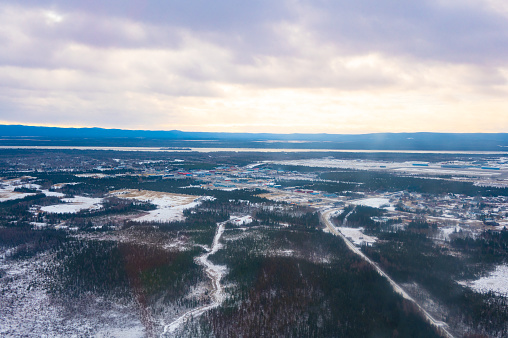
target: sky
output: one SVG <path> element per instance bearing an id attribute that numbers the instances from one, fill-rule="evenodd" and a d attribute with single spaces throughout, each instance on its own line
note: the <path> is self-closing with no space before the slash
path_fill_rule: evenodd
<path id="1" fill-rule="evenodd" d="M 389 0 L 258 0 L 248 1 L 214 0 L 177 1 L 73 0 L 50 1 L 44 0 L 0 0 L 0 124 L 192 131 L 349 134 L 383 132 L 508 132 L 508 3 L 504 0 L 429 0 L 411 1 Z"/>

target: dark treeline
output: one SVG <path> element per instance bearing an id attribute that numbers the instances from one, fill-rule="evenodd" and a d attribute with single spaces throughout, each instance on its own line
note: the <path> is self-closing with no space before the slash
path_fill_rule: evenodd
<path id="1" fill-rule="evenodd" d="M 48 197 L 42 193 L 23 197 L 25 198 L 14 200 L 8 200 L 0 203 L 0 225 L 6 226 L 10 226 L 10 222 L 27 222 L 31 220 L 33 216 L 29 209 L 33 204 L 42 205 L 48 205 L 61 203 L 59 199 L 55 197 Z"/>
<path id="2" fill-rule="evenodd" d="M 259 168 L 264 168 L 281 171 L 287 171 L 301 173 L 318 173 L 332 171 L 335 169 L 331 168 L 315 167 L 305 166 L 289 165 L 275 164 L 269 163 L 271 164 L 267 164 L 259 166 Z"/>
<path id="3" fill-rule="evenodd" d="M 14 192 L 27 193 L 34 193 L 41 192 L 34 188 L 22 187 L 15 187 L 14 190 Z"/>
<path id="4" fill-rule="evenodd" d="M 382 209 L 361 205 L 353 206 L 355 205 L 349 205 L 344 208 L 340 214 L 332 218 L 332 222 L 340 226 L 344 225 L 348 227 L 363 227 L 370 231 L 378 231 L 389 226 L 391 224 L 397 222 L 397 220 L 390 220 L 386 222 L 378 222 L 373 220 L 372 217 L 377 217 L 382 216 L 386 211 Z M 347 215 L 347 220 L 346 224 L 343 223 Z"/>
<path id="5" fill-rule="evenodd" d="M 213 256 L 214 261 L 228 266 L 229 270 L 225 283 L 231 282 L 236 288 L 222 306 L 204 314 L 201 320 L 201 331 L 219 337 L 245 336 L 328 337 L 358 337 L 375 336 L 430 337 L 439 336 L 422 319 L 412 305 L 393 292 L 388 282 L 376 273 L 370 266 L 348 250 L 338 238 L 319 232 L 280 230 L 264 230 L 262 239 L 250 237 L 224 242 L 225 248 Z M 290 258 L 269 253 L 284 249 L 293 249 L 294 253 Z M 328 263 L 322 263 L 323 257 L 328 257 Z"/>
<path id="6" fill-rule="evenodd" d="M 370 229 L 379 228 L 380 223 L 372 220 L 372 217 L 378 217 L 384 215 L 385 211 L 381 209 L 362 205 L 357 205 L 354 209 L 349 215 L 347 219 L 347 227 L 364 227 Z"/>
<path id="7" fill-rule="evenodd" d="M 403 176 L 398 176 L 394 174 L 372 171 L 352 171 L 329 172 L 321 174 L 322 179 L 359 183 L 356 189 L 363 191 L 404 191 L 433 194 L 443 194 L 447 193 L 462 194 L 469 196 L 508 196 L 508 188 L 485 187 L 477 186 L 470 182 L 428 179 Z"/>
<path id="8" fill-rule="evenodd" d="M 412 220 L 408 223 L 407 228 L 409 230 L 413 230 L 415 231 L 432 229 L 435 230 L 437 229 L 437 224 L 435 223 L 430 223 L 428 222 L 424 219 L 417 218 Z"/>
<path id="9" fill-rule="evenodd" d="M 295 187 L 306 190 L 313 190 L 322 191 L 330 193 L 336 193 L 340 194 L 344 192 L 355 190 L 359 184 L 354 183 L 342 182 L 327 182 L 304 180 L 277 180 L 277 184 L 279 184 L 284 187 Z"/>
<path id="10" fill-rule="evenodd" d="M 78 177 L 69 174 L 55 173 L 37 173 L 33 175 L 40 179 L 42 184 L 48 188 L 57 183 L 78 183 L 80 184 L 66 185 L 60 190 L 64 193 L 72 195 L 84 195 L 101 196 L 112 190 L 127 189 L 135 189 L 203 196 L 212 196 L 222 201 L 229 201 L 230 199 L 243 200 L 248 200 L 252 202 L 266 202 L 269 201 L 256 195 L 265 193 L 265 190 L 258 189 L 252 190 L 242 189 L 230 191 L 211 189 L 204 189 L 196 187 L 186 188 L 200 183 L 192 178 L 166 179 L 159 177 L 124 176 L 100 178 L 86 177 Z"/>
<path id="11" fill-rule="evenodd" d="M 205 196 L 211 196 L 216 198 L 219 202 L 226 203 L 232 200 L 241 200 L 248 201 L 254 203 L 261 203 L 272 202 L 265 198 L 257 196 L 267 192 L 266 190 L 258 189 L 251 190 L 245 189 L 240 189 L 229 191 L 213 189 L 189 188 L 184 189 L 180 189 L 179 193 L 186 194 Z"/>
<path id="12" fill-rule="evenodd" d="M 54 224 L 62 220 L 67 220 L 69 224 L 81 226 L 85 224 L 89 224 L 91 218 L 116 215 L 142 211 L 147 211 L 156 209 L 156 206 L 151 203 L 142 201 L 133 200 L 129 200 L 113 197 L 105 198 L 102 206 L 100 209 L 92 210 L 83 210 L 73 213 L 54 213 L 42 212 L 38 214 L 38 217 L 43 217 L 50 224 Z"/>
<path id="13" fill-rule="evenodd" d="M 472 256 L 476 261 L 484 263 L 508 263 L 508 230 L 504 230 L 502 231 L 484 231 L 482 234 L 475 238 L 469 236 L 464 238 L 459 237 L 451 239 L 451 245 L 456 248 Z"/>
<path id="14" fill-rule="evenodd" d="M 45 273 L 51 276 L 50 292 L 53 297 L 61 301 L 67 307 L 72 308 L 76 301 L 90 293 L 107 298 L 120 298 L 126 300 L 136 300 L 145 308 L 161 298 L 165 304 L 178 301 L 188 293 L 191 286 L 204 279 L 201 269 L 195 263 L 193 259 L 201 250 L 195 249 L 188 251 L 168 251 L 156 246 L 131 243 L 123 243 L 108 241 L 78 241 L 74 240 L 66 243 L 56 254 L 56 260 L 58 264 L 45 267 Z"/>
<path id="15" fill-rule="evenodd" d="M 47 196 L 42 193 L 38 193 L 34 195 L 25 196 L 24 198 L 18 199 L 8 200 L 0 202 L 0 208 L 4 208 L 9 207 L 15 205 L 26 205 L 30 204 L 34 201 L 38 201 L 46 197 Z M 29 203 L 24 203 L 27 202 Z"/>
<path id="16" fill-rule="evenodd" d="M 159 177 L 125 176 L 107 177 L 102 178 L 86 177 L 77 177 L 74 175 L 62 173 L 36 173 L 35 176 L 42 180 L 43 186 L 49 187 L 54 184 L 59 183 L 77 183 L 79 184 L 66 185 L 61 188 L 62 192 L 67 194 L 86 195 L 93 195 L 104 194 L 112 190 L 123 189 L 138 189 L 151 190 L 165 192 L 181 193 L 179 188 L 193 184 L 194 180 L 189 178 L 175 179 L 163 179 Z"/>
<path id="17" fill-rule="evenodd" d="M 135 210 L 146 211 L 153 210 L 157 208 L 154 204 L 145 201 L 129 200 L 123 199 L 116 197 L 108 197 L 103 200 L 102 205 L 103 207 L 101 208 L 103 212 L 112 213 L 120 213 L 129 212 Z"/>
<path id="18" fill-rule="evenodd" d="M 347 205 L 341 212 L 341 213 L 336 216 L 332 217 L 332 221 L 339 225 L 342 225 L 343 222 L 346 217 L 354 208 L 354 206 L 352 205 Z"/>
<path id="19" fill-rule="evenodd" d="M 230 213 L 243 213 L 241 214 L 249 213 L 253 210 L 258 209 L 257 205 L 251 203 L 247 200 L 242 200 L 241 198 L 229 200 L 226 200 L 223 198 L 219 199 L 207 199 L 201 202 L 199 209 L 204 210 L 211 210 Z"/>
<path id="20" fill-rule="evenodd" d="M 266 225 L 273 225 L 288 224 L 295 227 L 311 229 L 316 229 L 319 225 L 319 217 L 317 212 L 309 212 L 303 213 L 299 215 L 294 213 L 283 212 L 277 211 L 272 211 L 265 209 L 260 210 L 256 211 L 254 216 L 261 224 Z"/>
<path id="21" fill-rule="evenodd" d="M 0 227 L 0 247 L 7 248 L 14 248 L 7 257 L 13 259 L 23 259 L 31 257 L 39 253 L 51 249 L 59 248 L 63 243 L 67 241 L 67 236 L 65 232 L 52 229 L 38 230 L 33 230 L 29 224 L 18 223 L 16 226 L 6 227 Z"/>
<path id="22" fill-rule="evenodd" d="M 179 221 L 164 222 L 152 221 L 137 222 L 131 221 L 125 223 L 123 227 L 144 227 L 153 228 L 154 226 L 161 231 L 168 232 L 180 232 L 189 235 L 196 244 L 211 245 L 217 227 L 217 223 L 225 221 L 229 219 L 229 215 L 227 212 L 219 211 L 206 211 L 195 208 L 185 210 L 184 211 L 185 220 Z"/>
<path id="23" fill-rule="evenodd" d="M 475 278 L 485 271 L 486 266 L 468 262 L 467 257 L 452 256 L 446 246 L 438 246 L 424 234 L 412 231 L 399 231 L 387 233 L 381 232 L 377 234 L 379 240 L 374 247 L 363 247 L 362 250 L 375 261 L 395 280 L 400 283 L 409 283 L 416 282 L 440 302 L 446 306 L 447 312 L 443 319 L 453 327 L 459 327 L 464 323 L 469 327 L 470 333 L 486 333 L 493 336 L 505 336 L 508 332 L 508 304 L 505 298 L 490 294 L 477 293 L 457 283 L 457 281 Z"/>

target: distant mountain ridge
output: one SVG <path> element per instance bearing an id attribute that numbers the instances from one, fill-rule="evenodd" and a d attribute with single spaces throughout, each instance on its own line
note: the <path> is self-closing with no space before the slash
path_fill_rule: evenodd
<path id="1" fill-rule="evenodd" d="M 305 134 L 301 133 L 287 134 L 257 133 L 197 132 L 187 132 L 176 130 L 165 131 L 112 129 L 98 128 L 68 128 L 16 125 L 0 125 L 0 145 L 4 146 L 57 145 L 68 146 L 72 145 L 77 146 L 146 146 L 207 147 L 232 148 L 236 147 L 257 148 L 293 148 L 316 149 L 347 149 L 370 150 L 417 150 L 504 151 L 508 152 L 508 133 L 435 133 L 429 132 L 407 133 L 336 134 Z"/>

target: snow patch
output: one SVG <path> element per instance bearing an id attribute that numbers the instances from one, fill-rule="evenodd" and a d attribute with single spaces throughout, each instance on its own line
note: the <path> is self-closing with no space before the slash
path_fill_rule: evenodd
<path id="1" fill-rule="evenodd" d="M 60 200 L 65 203 L 61 204 L 47 206 L 43 206 L 40 210 L 48 213 L 76 213 L 82 210 L 96 210 L 101 208 L 103 199 L 101 198 L 93 198 L 81 196 L 76 196 L 72 198 L 64 198 Z"/>
<path id="2" fill-rule="evenodd" d="M 503 296 L 508 296 L 508 265 L 499 265 L 493 272 L 486 276 L 474 281 L 459 281 L 458 283 L 462 285 L 467 286 L 476 291 L 482 293 L 486 293 L 490 291 Z"/>
<path id="3" fill-rule="evenodd" d="M 198 205 L 206 197 L 198 197 L 191 195 L 176 194 L 144 190 L 127 189 L 110 192 L 111 195 L 121 198 L 132 199 L 149 202 L 157 206 L 157 209 L 149 211 L 148 213 L 132 220 L 142 222 L 146 221 L 148 222 L 159 221 L 157 222 L 179 221 L 185 219 L 183 212 L 186 209 L 192 208 Z"/>
<path id="4" fill-rule="evenodd" d="M 371 245 L 377 241 L 377 238 L 363 234 L 363 228 L 336 227 L 338 231 L 339 231 L 347 238 L 356 245 L 358 246 L 365 245 Z"/>
<path id="5" fill-rule="evenodd" d="M 238 226 L 245 225 L 252 223 L 253 219 L 251 216 L 247 215 L 247 216 L 238 217 L 230 216 L 230 220 L 233 224 Z"/>
<path id="6" fill-rule="evenodd" d="M 25 198 L 28 196 L 35 195 L 35 193 L 29 193 L 17 192 L 13 189 L 20 187 L 24 187 L 34 189 L 40 188 L 40 185 L 23 183 L 22 179 L 26 178 L 18 178 L 20 179 L 4 180 L 0 181 L 0 202 Z"/>
<path id="7" fill-rule="evenodd" d="M 349 202 L 356 205 L 360 205 L 377 208 L 382 208 L 391 207 L 391 205 L 388 198 L 382 198 L 376 197 L 378 198 L 367 198 L 353 201 Z"/>
<path id="8" fill-rule="evenodd" d="M 169 334 L 172 335 L 183 323 L 192 318 L 195 318 L 201 315 L 205 312 L 222 304 L 225 298 L 224 288 L 221 284 L 221 280 L 227 271 L 227 267 L 213 264 L 212 262 L 208 260 L 209 256 L 215 254 L 222 246 L 220 239 L 224 232 L 226 222 L 218 223 L 218 225 L 214 238 L 211 250 L 196 258 L 196 260 L 200 265 L 204 266 L 208 276 L 212 281 L 213 288 L 212 303 L 208 305 L 198 307 L 187 312 L 169 324 L 164 326 L 163 334 L 165 335 Z"/>

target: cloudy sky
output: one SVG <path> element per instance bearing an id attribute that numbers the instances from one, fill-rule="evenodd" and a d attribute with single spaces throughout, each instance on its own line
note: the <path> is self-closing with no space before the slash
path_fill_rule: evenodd
<path id="1" fill-rule="evenodd" d="M 192 131 L 350 133 L 418 131 L 465 132 L 508 132 L 508 2 L 504 0 L 429 0 L 411 1 L 389 0 L 263 0 L 243 1 L 221 0 L 148 0 L 144 1 L 102 0 L 21 1 L 1 0 L 0 6 L 0 124 L 17 124 Z"/>

